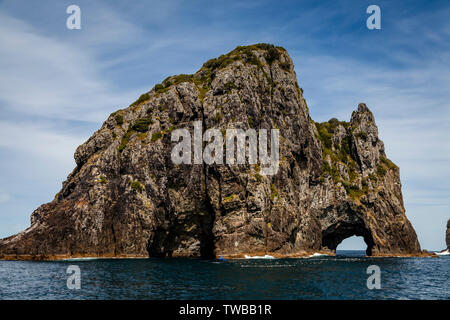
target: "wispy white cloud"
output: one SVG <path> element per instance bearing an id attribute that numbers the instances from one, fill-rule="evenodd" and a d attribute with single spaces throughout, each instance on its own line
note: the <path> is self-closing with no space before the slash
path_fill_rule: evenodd
<path id="1" fill-rule="evenodd" d="M 74 165 L 73 154 L 77 146 L 81 144 L 83 140 L 87 138 L 87 134 L 83 136 L 74 136 L 63 134 L 49 127 L 29 122 L 15 123 L 15 124 L 3 121 L 0 121 L 0 148 L 5 148 L 12 149 L 26 153 L 31 157 L 47 161 L 51 163 L 62 163 L 73 166 Z"/>
<path id="2" fill-rule="evenodd" d="M 113 86 L 99 74 L 95 56 L 71 43 L 59 41 L 47 36 L 40 35 L 27 23 L 0 13 L 0 41 L 2 45 L 0 49 L 0 100 L 2 108 L 29 115 L 43 115 L 65 119 L 93 121 L 102 121 L 113 106 L 123 105 L 131 100 L 137 93 L 123 92 L 117 92 Z"/>

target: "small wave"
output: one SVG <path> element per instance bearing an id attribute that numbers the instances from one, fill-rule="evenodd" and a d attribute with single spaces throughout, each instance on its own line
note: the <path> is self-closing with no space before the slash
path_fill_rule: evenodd
<path id="1" fill-rule="evenodd" d="M 294 267 L 297 265 L 291 264 L 273 265 L 271 264 L 270 266 L 269 264 L 257 265 L 252 264 L 250 265 L 241 264 L 240 267 L 243 268 L 281 268 Z"/>
<path id="2" fill-rule="evenodd" d="M 251 256 L 245 255 L 245 259 L 275 259 L 274 257 L 269 255 L 259 256 Z"/>
<path id="3" fill-rule="evenodd" d="M 81 261 L 98 260 L 103 258 L 93 257 L 81 257 L 79 258 L 74 258 L 62 259 L 62 261 Z"/>
<path id="4" fill-rule="evenodd" d="M 60 259 L 63 261 L 82 261 L 101 260 L 111 260 L 118 259 L 116 260 L 129 259 L 148 259 L 144 257 L 77 257 L 79 258 L 74 258 Z"/>
<path id="5" fill-rule="evenodd" d="M 315 253 L 307 257 L 310 258 L 315 257 L 319 257 L 328 256 L 328 254 L 319 253 Z"/>

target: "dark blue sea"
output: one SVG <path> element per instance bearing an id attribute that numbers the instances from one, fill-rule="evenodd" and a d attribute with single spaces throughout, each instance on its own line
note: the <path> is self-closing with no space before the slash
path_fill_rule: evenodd
<path id="1" fill-rule="evenodd" d="M 224 261 L 185 259 L 103 259 L 48 262 L 9 261 L 0 261 L 0 299 L 450 299 L 450 256 L 442 256 L 438 258 L 366 258 L 363 251 L 339 251 L 336 257 L 321 256 L 304 259 L 260 259 Z M 381 289 L 367 289 L 367 268 L 372 265 L 379 266 Z M 67 268 L 72 265 L 78 266 L 80 271 L 80 290 L 67 288 Z"/>

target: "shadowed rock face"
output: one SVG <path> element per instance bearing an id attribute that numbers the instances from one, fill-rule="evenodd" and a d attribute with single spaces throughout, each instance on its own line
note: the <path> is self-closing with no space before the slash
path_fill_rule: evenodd
<path id="1" fill-rule="evenodd" d="M 447 249 L 450 250 L 450 219 L 449 219 L 447 224 L 446 237 L 446 241 Z"/>
<path id="2" fill-rule="evenodd" d="M 323 124 L 312 121 L 290 57 L 283 48 L 260 44 L 236 49 L 228 54 L 209 61 L 195 74 L 169 77 L 127 108 L 113 113 L 96 133 L 75 151 L 76 167 L 64 183 L 61 191 L 52 202 L 42 205 L 32 213 L 30 228 L 14 236 L 0 240 L 0 258 L 35 259 L 84 256 L 180 256 L 193 257 L 236 256 L 265 253 L 283 256 L 294 256 L 322 250 L 334 250 L 343 239 L 355 235 L 364 237 L 369 255 L 396 255 L 421 253 L 416 234 L 405 214 L 398 168 L 386 156 L 373 115 L 365 104 L 360 104 L 348 123 L 333 119 Z M 260 165 L 173 164 L 170 154 L 176 142 L 171 142 L 171 132 L 176 128 L 187 128 L 193 135 L 193 123 L 200 119 L 204 132 L 207 128 L 280 129 L 280 162 L 278 172 L 272 176 L 262 176 Z"/>

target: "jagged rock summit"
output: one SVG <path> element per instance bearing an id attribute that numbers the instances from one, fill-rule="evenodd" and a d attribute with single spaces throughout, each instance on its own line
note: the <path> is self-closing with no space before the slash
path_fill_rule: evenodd
<path id="1" fill-rule="evenodd" d="M 53 201 L 39 207 L 31 216 L 31 226 L 23 232 L 0 241 L 0 259 L 53 259 L 75 257 L 211 257 L 221 256 L 238 258 L 247 255 L 270 254 L 277 257 L 298 257 L 321 251 L 332 253 L 343 239 L 355 235 L 364 237 L 368 255 L 420 255 L 421 251 L 415 231 L 405 215 L 398 167 L 387 159 L 372 112 L 362 102 L 352 114 L 350 122 L 341 122 L 334 118 L 324 123 L 315 123 L 310 117 L 303 91 L 298 85 L 292 61 L 285 49 L 266 44 L 258 44 L 234 49 L 229 53 L 207 62 L 193 75 L 170 76 L 128 107 L 111 114 L 98 131 L 75 151 L 76 166 Z M 171 160 L 171 151 L 176 142 L 171 142 L 171 132 L 179 127 L 193 132 L 193 121 L 201 121 L 203 130 L 209 128 L 278 129 L 280 133 L 280 159 L 278 172 L 272 176 L 260 174 L 260 164 L 221 165 L 215 164 L 174 164 Z"/>

